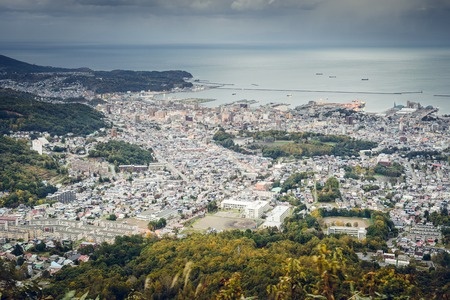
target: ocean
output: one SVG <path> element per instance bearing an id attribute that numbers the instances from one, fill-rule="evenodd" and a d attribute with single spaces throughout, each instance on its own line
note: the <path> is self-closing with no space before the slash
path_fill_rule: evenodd
<path id="1" fill-rule="evenodd" d="M 342 103 L 358 99 L 366 102 L 366 112 L 382 112 L 397 104 L 405 105 L 407 101 L 419 102 L 425 106 L 431 105 L 439 108 L 439 114 L 450 114 L 450 48 L 304 48 L 295 46 L 229 45 L 164 45 L 140 46 L 59 45 L 2 44 L 0 48 L 0 54 L 35 64 L 62 67 L 88 67 L 95 70 L 127 69 L 132 70 L 184 70 L 190 72 L 199 81 L 222 84 L 224 88 L 207 90 L 196 92 L 186 92 L 166 94 L 166 99 L 192 98 L 215 99 L 203 105 L 214 106 L 245 99 L 258 101 L 255 105 L 270 103 L 284 103 L 293 108 L 311 101 L 336 102 Z"/>

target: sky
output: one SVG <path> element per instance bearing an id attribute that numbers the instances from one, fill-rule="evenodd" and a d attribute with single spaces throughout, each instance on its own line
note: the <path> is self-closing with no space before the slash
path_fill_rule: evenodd
<path id="1" fill-rule="evenodd" d="M 266 44 L 334 45 L 342 46 L 349 45 L 373 46 L 384 45 L 427 46 L 450 45 L 450 0 L 0 0 L 0 43 L 47 43 L 70 44 L 143 44 L 228 44 L 243 43 Z"/>

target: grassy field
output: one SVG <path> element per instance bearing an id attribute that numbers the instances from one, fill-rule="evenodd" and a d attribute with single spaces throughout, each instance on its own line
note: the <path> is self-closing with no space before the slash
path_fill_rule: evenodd
<path id="1" fill-rule="evenodd" d="M 257 227 L 257 223 L 255 220 L 243 218 L 239 216 L 239 214 L 231 212 L 219 212 L 213 215 L 208 215 L 204 217 L 199 219 L 192 225 L 192 229 L 200 231 L 205 231 L 210 228 L 215 228 L 216 230 L 241 229 L 254 229 Z"/>
<path id="2" fill-rule="evenodd" d="M 287 144 L 291 144 L 295 142 L 294 141 L 286 140 L 275 140 L 277 141 L 270 142 L 266 142 L 258 141 L 257 144 L 269 147 L 274 146 L 282 146 Z"/>
<path id="3" fill-rule="evenodd" d="M 294 143 L 294 141 L 293 141 L 277 140 L 271 143 L 271 144 L 279 146 L 283 145 L 288 144 Z"/>
<path id="4" fill-rule="evenodd" d="M 366 228 L 371 225 L 370 224 L 370 220 L 369 219 L 345 217 L 327 217 L 322 220 L 324 225 L 327 225 L 327 227 L 332 226 L 346 226 L 347 223 L 350 223 L 352 227 L 357 227 Z"/>

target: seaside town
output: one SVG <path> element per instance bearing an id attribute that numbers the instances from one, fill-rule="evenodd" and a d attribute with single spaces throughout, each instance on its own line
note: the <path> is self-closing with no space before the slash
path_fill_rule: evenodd
<path id="1" fill-rule="evenodd" d="M 449 162 L 422 155 L 450 151 L 449 116 L 437 116 L 437 109 L 412 102 L 395 106 L 384 113 L 364 113 L 364 102 L 357 100 L 344 104 L 324 103 L 317 100 L 295 108 L 279 103 L 260 106 L 245 100 L 211 108 L 202 105 L 202 99 L 162 100 L 156 92 L 102 94 L 103 103 L 96 106 L 105 116 L 111 125 L 85 137 L 75 136 L 52 136 L 45 134 L 33 139 L 30 132 L 12 132 L 11 137 L 29 140 L 30 147 L 41 155 L 54 155 L 60 165 L 66 166 L 72 183 L 58 186 L 58 191 L 47 196 L 48 202 L 32 207 L 21 205 L 14 209 L 0 208 L 0 256 L 17 261 L 17 244 L 25 251 L 39 245 L 48 249 L 61 245 L 76 245 L 80 248 L 111 242 L 118 236 L 139 234 L 182 237 L 192 231 L 211 232 L 233 229 L 282 228 L 284 220 L 293 213 L 294 206 L 284 199 L 292 197 L 303 206 L 302 214 L 314 214 L 318 209 L 329 210 L 336 209 L 351 210 L 355 208 L 387 212 L 400 233 L 388 241 L 389 252 L 380 251 L 371 255 L 361 255 L 361 259 L 377 259 L 381 264 L 408 265 L 411 260 L 420 260 L 444 250 L 441 229 L 428 221 L 431 214 L 447 208 L 450 197 Z M 306 132 L 328 135 L 340 135 L 377 143 L 377 147 L 360 151 L 359 155 L 345 156 L 324 155 L 300 158 L 284 157 L 273 159 L 256 150 L 250 154 L 239 153 L 216 143 L 213 137 L 220 129 L 234 135 L 233 143 L 244 148 L 254 142 L 254 138 L 240 133 L 265 131 Z M 124 141 L 152 151 L 154 161 L 145 165 L 114 165 L 101 158 L 88 156 L 97 144 L 111 140 Z M 70 250 L 64 255 L 41 256 L 37 254 L 25 254 L 30 276 L 40 276 L 45 270 L 53 274 L 66 265 L 73 265 L 90 259 L 83 251 Z M 365 239 L 367 224 L 346 225 L 339 221 L 323 225 L 327 234 L 342 233 Z M 380 176 L 348 176 L 349 172 L 373 168 L 379 166 L 403 165 L 403 173 L 395 178 Z M 323 184 L 332 176 L 338 180 L 341 197 L 330 202 L 318 202 L 316 184 Z M 305 172 L 311 175 L 298 187 L 284 191 L 279 187 L 293 174 Z M 405 149 L 418 155 L 409 158 L 392 149 Z M 165 226 L 149 227 L 150 222 L 163 222 Z M 53 149 L 65 149 L 62 155 Z"/>
<path id="2" fill-rule="evenodd" d="M 395 1 L 313 0 L 0 0 L 0 253 L 0 300 L 450 300 L 450 0 L 401 0 Z"/>

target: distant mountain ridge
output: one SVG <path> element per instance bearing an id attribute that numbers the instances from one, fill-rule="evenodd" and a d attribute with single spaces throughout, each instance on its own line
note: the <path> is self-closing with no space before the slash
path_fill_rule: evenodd
<path id="1" fill-rule="evenodd" d="M 43 94 L 54 93 L 56 97 L 63 97 L 60 92 L 57 96 L 54 91 L 80 90 L 79 95 L 71 95 L 71 97 L 81 97 L 84 93 L 78 88 L 81 86 L 87 90 L 98 94 L 107 93 L 123 92 L 158 91 L 169 91 L 175 88 L 189 88 L 193 86 L 191 82 L 185 80 L 194 77 L 189 73 L 181 70 L 159 71 L 136 71 L 124 70 L 102 71 L 94 71 L 88 68 L 75 68 L 75 69 L 46 66 L 42 66 L 26 63 L 0 54 L 0 80 L 7 80 L 9 85 L 5 86 L 0 83 L 0 87 L 14 89 L 20 86 L 27 85 L 35 94 L 41 94 L 35 90 L 41 87 L 43 82 L 48 83 Z"/>
<path id="2" fill-rule="evenodd" d="M 78 68 L 74 69 L 66 68 L 62 68 L 47 66 L 41 66 L 24 62 L 2 55 L 0 55 L 0 72 L 5 72 L 28 73 L 52 72 L 92 72 L 92 70 L 88 68 Z"/>

